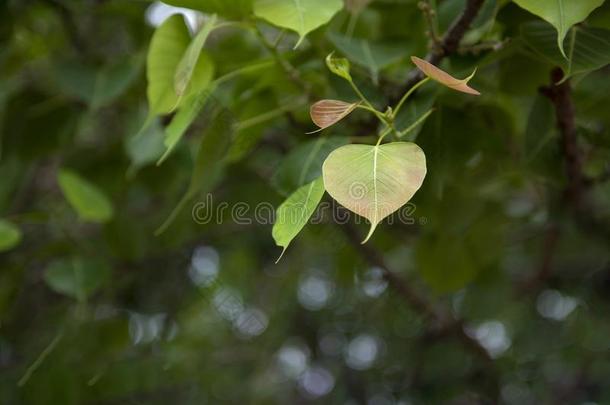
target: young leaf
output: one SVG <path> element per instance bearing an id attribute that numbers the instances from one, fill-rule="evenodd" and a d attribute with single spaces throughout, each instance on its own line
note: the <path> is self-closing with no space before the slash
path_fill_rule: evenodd
<path id="1" fill-rule="evenodd" d="M 314 181 L 299 188 L 282 203 L 278 208 L 276 214 L 276 221 L 272 230 L 272 235 L 277 245 L 284 248 L 277 261 L 280 260 L 290 243 L 302 229 L 306 224 L 318 205 L 324 194 L 324 184 L 322 178 L 320 177 Z"/>
<path id="2" fill-rule="evenodd" d="M 352 80 L 350 73 L 350 64 L 348 60 L 344 58 L 338 58 L 333 56 L 333 52 L 326 57 L 326 64 L 329 70 L 333 73 L 351 82 Z"/>
<path id="3" fill-rule="evenodd" d="M 605 0 L 515 0 L 515 3 L 526 10 L 542 18 L 554 26 L 557 31 L 557 44 L 562 55 L 567 58 L 563 45 L 564 40 L 569 29 L 574 25 L 586 19 L 591 12 L 603 4 Z"/>
<path id="4" fill-rule="evenodd" d="M 401 142 L 395 142 L 376 146 L 357 144 L 347 145 L 337 149 L 330 154 L 324 163 L 323 170 L 324 186 L 331 196 L 342 205 L 355 213 L 368 219 L 371 224 L 371 228 L 363 243 L 371 237 L 378 223 L 407 203 L 421 186 L 426 174 L 426 160 L 423 152 L 415 143 Z"/>
<path id="5" fill-rule="evenodd" d="M 521 36 L 528 46 L 551 63 L 560 66 L 564 72 L 564 78 L 568 78 L 576 74 L 585 73 L 598 69 L 610 63 L 610 30 L 598 28 L 575 26 L 568 33 L 565 41 L 568 60 L 562 56 L 555 40 L 555 32 L 552 26 L 542 21 L 527 22 L 521 26 Z"/>
<path id="6" fill-rule="evenodd" d="M 334 150 L 349 143 L 348 137 L 321 137 L 304 143 L 291 151 L 281 162 L 271 180 L 272 186 L 283 195 L 288 196 L 298 188 L 308 183 L 322 175 L 322 165 L 327 156 Z"/>
<path id="7" fill-rule="evenodd" d="M 21 230 L 9 221 L 0 219 L 0 252 L 8 251 L 13 248 L 21 242 L 22 236 Z"/>
<path id="8" fill-rule="evenodd" d="M 338 100 L 322 100 L 313 104 L 310 109 L 310 115 L 312 120 L 319 128 L 324 129 L 333 125 L 351 113 L 359 104 L 359 102 L 353 103 L 348 103 Z"/>
<path id="9" fill-rule="evenodd" d="M 254 14 L 258 17 L 264 19 L 277 26 L 292 30 L 298 33 L 300 37 L 294 48 L 298 47 L 307 34 L 317 28 L 327 23 L 343 6 L 343 0 L 255 0 L 254 5 Z"/>
<path id="10" fill-rule="evenodd" d="M 455 78 L 432 64 L 424 60 L 414 56 L 410 58 L 416 66 L 427 76 L 436 81 L 448 87 L 461 92 L 474 95 L 480 95 L 480 92 L 468 86 L 468 82 L 474 77 L 476 70 L 467 78 L 462 80 Z"/>
<path id="11" fill-rule="evenodd" d="M 215 27 L 216 23 L 216 15 L 212 15 L 205 25 L 197 34 L 188 47 L 177 67 L 174 84 L 175 88 L 175 91 L 179 98 L 183 96 L 189 84 L 198 61 L 205 64 L 205 67 L 212 66 L 207 58 L 200 58 L 203 46 L 204 46 L 208 36 Z M 211 77 L 211 73 L 210 75 L 205 75 L 206 83 L 198 83 L 198 87 L 204 87 L 208 84 Z"/>
<path id="12" fill-rule="evenodd" d="M 80 219 L 84 221 L 103 223 L 109 221 L 114 214 L 112 205 L 110 201 L 102 191 L 97 187 L 74 172 L 66 169 L 61 169 L 58 173 L 58 182 L 65 197 L 77 213 Z"/>
<path id="13" fill-rule="evenodd" d="M 108 278 L 111 270 L 104 264 L 100 262 L 79 258 L 72 259 L 64 259 L 53 262 L 47 268 L 44 273 L 44 279 L 51 289 L 59 293 L 76 299 L 83 302 L 101 286 Z"/>

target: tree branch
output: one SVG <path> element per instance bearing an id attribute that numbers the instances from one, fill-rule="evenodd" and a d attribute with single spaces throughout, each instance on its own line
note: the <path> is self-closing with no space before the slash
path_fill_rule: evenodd
<path id="1" fill-rule="evenodd" d="M 478 14 L 485 0 L 467 0 L 466 6 L 461 14 L 452 24 L 443 37 L 439 45 L 429 52 L 425 59 L 432 64 L 437 65 L 446 57 L 455 53 L 458 49 L 460 43 L 468 29 Z M 424 77 L 422 72 L 418 69 L 413 69 L 409 75 L 407 81 L 399 93 L 404 94 L 416 84 Z M 391 100 L 394 102 L 398 100 Z"/>
<path id="2" fill-rule="evenodd" d="M 383 272 L 383 277 L 394 290 L 414 309 L 433 322 L 432 334 L 439 337 L 452 336 L 461 341 L 465 348 L 482 360 L 485 367 L 485 375 L 489 377 L 491 383 L 490 394 L 495 401 L 499 393 L 499 383 L 494 361 L 486 350 L 480 343 L 465 332 L 463 320 L 457 319 L 447 310 L 437 307 L 424 296 L 411 287 L 409 283 L 391 270 L 384 260 L 381 254 L 370 245 L 363 245 L 359 242 L 363 239 L 352 224 L 341 224 L 340 227 L 353 247 L 370 265 L 380 268 Z"/>

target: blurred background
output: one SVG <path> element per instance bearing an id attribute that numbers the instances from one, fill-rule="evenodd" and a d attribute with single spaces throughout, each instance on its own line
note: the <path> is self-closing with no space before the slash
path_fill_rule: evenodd
<path id="1" fill-rule="evenodd" d="M 159 167 L 154 164 L 163 152 L 163 129 L 170 117 L 158 118 L 142 138 L 135 136 L 146 118 L 146 53 L 154 30 L 171 14 L 182 13 L 192 30 L 208 18 L 207 14 L 151 1 L 87 0 L 0 0 L 0 220 L 0 403 L 5 404 L 274 404 L 326 403 L 339 404 L 610 404 L 610 249 L 608 164 L 610 155 L 610 71 L 604 67 L 572 79 L 579 143 L 584 159 L 588 206 L 586 218 L 569 208 L 568 185 L 553 103 L 538 90 L 549 85 L 553 63 L 529 48 L 521 27 L 540 20 L 508 1 L 487 0 L 459 50 L 443 66 L 461 78 L 480 67 L 472 85 L 484 94 L 476 99 L 430 84 L 405 108 L 407 121 L 434 106 L 434 113 L 414 134 L 428 158 L 428 177 L 409 207 L 409 222 L 381 223 L 368 245 L 358 245 L 368 228 L 364 221 L 335 224 L 328 209 L 302 231 L 278 264 L 274 264 L 281 251 L 271 238 L 272 212 L 287 196 L 278 171 L 291 152 L 318 136 L 304 134 L 315 129 L 308 116 L 310 98 L 291 79 L 256 35 L 234 26 L 216 30 L 205 44 L 218 77 L 255 62 L 270 62 L 267 68 L 241 75 L 222 86 L 170 158 Z M 380 107 L 396 95 L 413 67 L 408 57 L 428 53 L 427 19 L 416 0 L 351 1 L 323 28 L 313 31 L 295 51 L 296 35 L 286 32 L 276 46 L 318 98 L 355 99 L 346 83 L 326 70 L 324 59 L 332 50 L 351 59 L 354 80 Z M 199 135 L 217 109 L 235 129 L 222 172 L 207 191 L 190 200 L 160 237 L 154 232 L 166 220 L 189 186 Z M 329 131 L 356 143 L 376 133 L 369 116 L 359 111 Z M 461 14 L 465 0 L 438 0 L 436 17 L 441 34 Z M 589 17 L 585 26 L 610 30 L 610 8 L 606 3 Z M 281 30 L 263 21 L 254 22 L 271 43 Z M 197 216 L 198 207 L 227 205 L 208 221 Z M 382 65 L 368 63 L 363 44 L 372 46 Z M 231 209 L 240 202 L 251 208 L 238 221 Z M 92 197 L 98 207 L 79 207 L 78 199 Z M 69 197 L 71 185 L 86 194 Z"/>

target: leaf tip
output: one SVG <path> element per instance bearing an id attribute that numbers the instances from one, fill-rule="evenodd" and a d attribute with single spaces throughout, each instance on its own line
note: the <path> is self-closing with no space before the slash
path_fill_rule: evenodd
<path id="1" fill-rule="evenodd" d="M 287 249 L 287 245 L 285 248 L 284 246 L 280 255 L 275 262 L 275 264 L 278 264 L 281 259 L 286 251 Z"/>

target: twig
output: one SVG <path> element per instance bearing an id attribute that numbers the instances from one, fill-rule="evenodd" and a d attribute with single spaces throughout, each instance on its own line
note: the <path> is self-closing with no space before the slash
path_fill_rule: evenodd
<path id="1" fill-rule="evenodd" d="M 425 59 L 429 62 L 436 65 L 446 57 L 455 53 L 458 49 L 460 43 L 468 29 L 478 14 L 485 0 L 467 0 L 466 7 L 462 13 L 453 23 L 443 37 L 438 47 L 430 52 Z M 398 94 L 403 94 L 425 77 L 419 69 L 413 69 L 410 73 L 406 82 Z M 393 100 L 393 105 L 396 100 Z"/>

